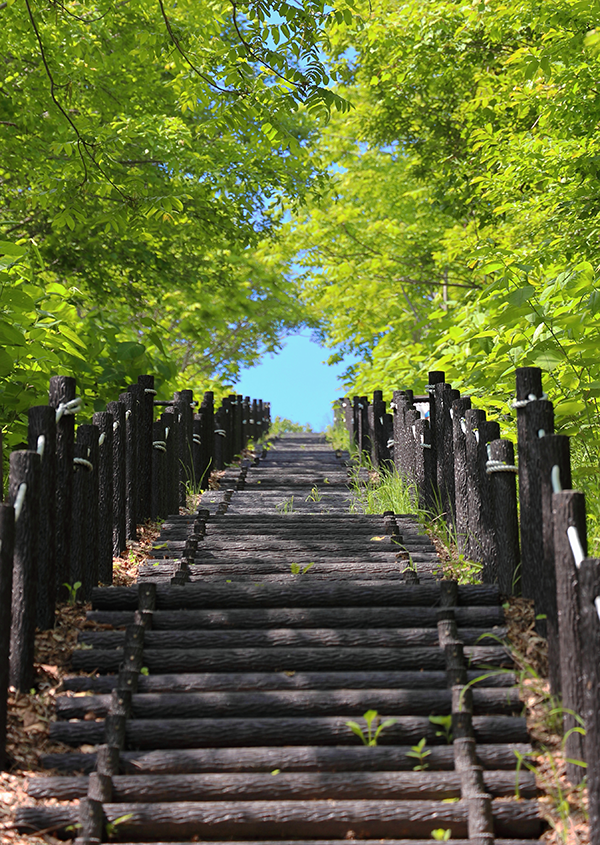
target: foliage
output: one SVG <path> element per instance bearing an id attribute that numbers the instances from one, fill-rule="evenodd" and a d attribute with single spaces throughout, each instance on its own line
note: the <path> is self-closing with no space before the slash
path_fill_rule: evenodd
<path id="1" fill-rule="evenodd" d="M 366 725 L 366 731 L 356 722 L 352 721 L 348 721 L 344 724 L 352 730 L 352 732 L 360 738 L 363 745 L 371 747 L 376 746 L 379 737 L 385 728 L 396 724 L 397 719 L 388 719 L 379 724 L 379 713 L 375 710 L 368 710 L 362 715 Z"/>
<path id="2" fill-rule="evenodd" d="M 287 433 L 312 433 L 312 427 L 308 424 L 301 424 L 277 415 L 271 423 L 269 431 L 269 435 L 275 437 Z"/>
<path id="3" fill-rule="evenodd" d="M 426 758 L 431 755 L 431 750 L 426 749 L 426 739 L 422 738 L 415 746 L 412 746 L 410 750 L 406 752 L 406 756 L 410 757 L 416 760 L 416 764 L 412 767 L 416 771 L 423 771 L 427 769 L 429 765 Z"/>
<path id="4" fill-rule="evenodd" d="M 76 375 L 82 393 L 98 407 L 142 371 L 156 372 L 167 393 L 178 373 L 192 386 L 223 392 L 242 364 L 255 362 L 261 348 L 276 349 L 282 332 L 302 319 L 293 283 L 280 278 L 256 252 L 258 241 L 275 236 L 278 224 L 266 209 L 300 204 L 308 191 L 321 191 L 327 175 L 309 159 L 314 120 L 348 104 L 328 85 L 335 79 L 322 62 L 322 49 L 336 29 L 352 20 L 352 0 L 340 0 L 334 10 L 319 0 L 303 0 L 296 6 L 280 0 L 260 0 L 231 4 L 219 0 L 142 2 L 40 3 L 0 3 L 0 51 L 4 72 L 0 84 L 0 249 L 4 349 L 0 355 L 1 424 L 10 425 L 32 401 L 43 401 L 49 372 Z"/>

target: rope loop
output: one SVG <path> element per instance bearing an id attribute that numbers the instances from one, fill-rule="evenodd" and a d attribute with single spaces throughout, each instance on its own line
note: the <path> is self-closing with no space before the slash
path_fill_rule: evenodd
<path id="1" fill-rule="evenodd" d="M 552 489 L 553 493 L 558 493 L 562 492 L 563 488 L 561 482 L 560 471 L 560 467 L 557 465 L 553 465 L 551 472 L 551 479 Z"/>
<path id="2" fill-rule="evenodd" d="M 15 499 L 14 504 L 15 518 L 15 522 L 18 520 L 21 514 L 24 503 L 27 490 L 27 483 L 23 482 L 19 486 Z"/>
<path id="3" fill-rule="evenodd" d="M 486 463 L 486 474 L 491 474 L 499 472 L 507 472 L 518 473 L 518 468 L 514 465 L 509 465 L 503 461 L 493 460 L 488 460 Z"/>
<path id="4" fill-rule="evenodd" d="M 594 599 L 594 603 L 599 620 L 600 620 L 600 596 L 598 596 Z"/>
<path id="5" fill-rule="evenodd" d="M 45 447 L 46 439 L 45 435 L 40 434 L 37 439 L 37 445 L 36 450 L 38 455 L 43 459 Z"/>
<path id="6" fill-rule="evenodd" d="M 199 445 L 201 445 L 201 439 L 200 435 L 196 434 L 193 434 L 193 442 Z"/>
<path id="7" fill-rule="evenodd" d="M 167 451 L 167 446 L 166 441 L 162 441 L 158 440 L 157 441 L 153 441 L 153 448 L 160 451 L 164 453 Z"/>
<path id="8" fill-rule="evenodd" d="M 84 467 L 88 472 L 92 472 L 94 468 L 93 464 L 88 460 L 84 458 L 76 457 L 73 459 L 74 467 L 80 466 Z"/>
<path id="9" fill-rule="evenodd" d="M 80 397 L 76 397 L 66 403 L 60 402 L 56 410 L 56 422 L 58 423 L 63 416 L 70 415 L 74 415 L 82 409 L 83 399 Z"/>
<path id="10" fill-rule="evenodd" d="M 567 529 L 567 534 L 576 567 L 578 569 L 580 568 L 581 564 L 586 557 L 583 548 L 577 528 L 574 526 L 569 526 Z"/>
<path id="11" fill-rule="evenodd" d="M 106 439 L 106 432 L 102 432 L 99 437 L 98 444 L 100 446 L 101 446 L 105 443 Z"/>
<path id="12" fill-rule="evenodd" d="M 394 447 L 395 443 L 394 439 L 389 439 L 387 442 L 387 448 L 389 449 Z"/>
<path id="13" fill-rule="evenodd" d="M 116 432 L 118 429 L 120 424 L 118 420 L 117 420 L 113 422 L 113 432 Z"/>
<path id="14" fill-rule="evenodd" d="M 536 395 L 532 393 L 526 399 L 518 400 L 515 399 L 512 403 L 512 407 L 516 409 L 524 408 L 530 403 L 535 401 L 544 400 L 548 400 L 548 395 L 543 392 L 541 397 L 534 396 Z"/>
<path id="15" fill-rule="evenodd" d="M 150 388 L 145 388 L 145 394 L 152 395 L 157 395 L 157 390 Z"/>
<path id="16" fill-rule="evenodd" d="M 222 429 L 215 429 L 214 433 L 224 437 L 226 436 L 226 431 Z"/>

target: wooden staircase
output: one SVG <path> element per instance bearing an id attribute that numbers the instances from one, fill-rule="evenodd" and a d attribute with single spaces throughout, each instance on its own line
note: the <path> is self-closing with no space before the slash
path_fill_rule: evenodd
<path id="1" fill-rule="evenodd" d="M 156 558 L 141 568 L 138 586 L 96 588 L 89 618 L 111 628 L 82 632 L 72 668 L 88 673 L 67 679 L 50 736 L 73 747 L 72 753 L 47 755 L 43 764 L 58 773 L 30 780 L 29 796 L 64 803 L 38 803 L 19 812 L 17 823 L 21 831 L 46 830 L 84 842 L 308 842 L 319 845 L 353 839 L 397 845 L 406 839 L 413 845 L 450 834 L 451 842 L 526 844 L 543 833 L 533 774 L 517 764 L 531 750 L 509 653 L 502 643 L 506 634 L 497 588 L 443 581 L 435 549 L 410 515 L 364 515 L 353 505 L 345 462 L 317 434 L 284 436 L 252 466 L 227 470 L 221 490 L 204 494 L 197 514 L 169 517 L 156 544 Z M 367 732 L 364 713 L 377 710 L 379 720 L 393 719 L 373 746 L 364 745 L 347 723 L 354 720 Z M 424 740 L 420 758 L 413 751 Z"/>

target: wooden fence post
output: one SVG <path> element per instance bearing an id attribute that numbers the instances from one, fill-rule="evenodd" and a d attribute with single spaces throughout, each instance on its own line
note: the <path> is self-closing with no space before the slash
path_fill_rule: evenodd
<path id="1" fill-rule="evenodd" d="M 10 454 L 9 499 L 15 510 L 15 538 L 13 579 L 11 609 L 10 683 L 22 692 L 29 691 L 34 684 L 34 671 L 33 667 L 36 618 L 37 559 L 38 549 L 40 456 L 36 451 L 18 450 Z"/>
<path id="2" fill-rule="evenodd" d="M 125 466 L 125 538 L 131 540 L 137 540 L 137 499 L 138 493 L 137 488 L 138 448 L 137 439 L 138 401 L 135 392 L 128 391 L 119 395 L 119 399 L 125 410 L 125 434 L 124 438 Z"/>
<path id="3" fill-rule="evenodd" d="M 519 502 L 520 511 L 521 561 L 521 588 L 524 597 L 534 600 L 539 586 L 539 574 L 543 567 L 543 543 L 541 513 L 541 485 L 538 468 L 534 464 L 533 453 L 541 431 L 548 435 L 553 433 L 554 429 L 552 404 L 542 399 L 541 369 L 533 367 L 524 367 L 516 369 L 516 400 L 514 404 L 517 410 Z"/>
<path id="4" fill-rule="evenodd" d="M 85 601 L 91 598 L 92 589 L 98 585 L 98 469 L 99 431 L 96 425 L 78 425 L 74 462 L 73 511 L 73 542 L 71 568 L 71 584 L 81 581 L 81 592 Z"/>
<path id="5" fill-rule="evenodd" d="M 479 447 L 480 429 L 485 420 L 485 412 L 480 409 L 470 409 L 465 411 L 465 446 L 467 481 L 468 497 L 467 507 L 468 511 L 468 526 L 465 547 L 466 556 L 471 560 L 482 562 L 483 554 L 482 538 L 483 534 L 482 493 L 480 486 L 480 451 Z"/>
<path id="6" fill-rule="evenodd" d="M 113 426 L 113 414 L 106 412 L 96 412 L 93 416 L 93 422 L 99 431 L 98 449 L 98 580 L 104 585 L 112 585 L 113 535 L 113 439 L 114 435 Z"/>
<path id="7" fill-rule="evenodd" d="M 208 482 L 214 463 L 214 395 L 212 391 L 206 391 L 199 409 L 199 413 L 201 418 L 201 436 L 202 456 L 201 473 L 198 480 L 202 489 L 208 489 Z M 242 406 L 242 432 L 243 448 L 246 444 L 247 414 L 247 407 L 244 403 Z"/>
<path id="8" fill-rule="evenodd" d="M 516 468 L 514 464 L 514 447 L 511 441 L 504 439 L 494 439 L 489 444 L 489 460 L 487 464 L 487 472 L 490 476 L 491 496 L 493 502 L 495 550 L 498 583 L 501 594 L 515 595 L 517 591 L 519 563 L 519 538 L 516 481 Z"/>
<path id="9" fill-rule="evenodd" d="M 232 402 L 234 414 L 233 416 L 234 426 L 234 455 L 241 456 L 243 448 L 243 444 L 242 440 L 243 436 L 242 427 L 242 406 L 243 396 L 235 394 Z"/>
<path id="10" fill-rule="evenodd" d="M 430 399 L 429 406 L 429 416 L 431 436 L 433 477 L 435 482 L 434 501 L 437 502 L 440 500 L 440 492 L 438 486 L 438 477 L 437 434 L 436 407 L 435 397 L 436 385 L 440 383 L 445 383 L 445 373 L 442 371 L 430 371 L 428 374 L 428 382 L 426 386 L 426 391 L 429 395 Z"/>
<path id="11" fill-rule="evenodd" d="M 365 454 L 369 456 L 371 449 L 371 442 L 368 413 L 369 407 L 369 402 L 367 396 L 360 396 L 358 406 L 358 442 L 359 456 L 362 460 Z"/>
<path id="12" fill-rule="evenodd" d="M 57 597 L 66 598 L 66 591 L 63 584 L 69 580 L 72 501 L 72 489 L 74 446 L 74 413 L 78 406 L 76 400 L 76 383 L 74 378 L 63 376 L 55 376 L 50 379 L 49 398 L 49 405 L 56 409 L 56 509 L 55 518 Z"/>
<path id="13" fill-rule="evenodd" d="M 258 438 L 256 425 L 258 409 L 257 408 L 257 403 L 254 398 L 251 403 L 251 415 L 250 424 L 251 436 L 255 446 Z M 224 450 L 225 462 L 229 464 L 229 450 L 227 447 L 227 438 L 225 439 Z M 224 399 L 222 404 L 225 414 L 225 421 L 227 421 L 229 414 L 229 408 Z M 222 427 L 227 431 L 227 437 L 229 436 L 228 424 L 224 424 Z"/>
<path id="14" fill-rule="evenodd" d="M 417 436 L 416 423 L 420 418 L 419 412 L 412 405 L 405 413 L 404 444 L 406 469 L 405 469 L 409 484 L 416 489 L 417 479 L 417 449 L 421 450 L 420 438 Z"/>
<path id="15" fill-rule="evenodd" d="M 398 473 L 405 481 L 409 481 L 410 469 L 410 451 L 407 442 L 407 415 L 410 410 L 415 410 L 412 404 L 413 392 L 400 390 L 393 393 L 394 420 L 393 422 L 394 456 L 394 462 Z"/>
<path id="16" fill-rule="evenodd" d="M 469 396 L 453 400 L 451 408 L 454 460 L 455 513 L 456 540 L 459 553 L 465 553 L 467 544 L 468 530 L 468 496 L 465 434 L 466 430 L 465 414 L 467 410 L 471 409 L 471 400 Z"/>
<path id="17" fill-rule="evenodd" d="M 600 845 L 600 609 L 600 559 L 586 559 L 582 562 L 579 572 L 580 609 L 581 617 L 581 640 L 585 645 L 582 652 L 583 668 L 583 702 L 585 726 L 585 759 L 587 764 L 586 775 L 588 794 L 590 845 Z"/>
<path id="18" fill-rule="evenodd" d="M 152 503 L 151 516 L 153 520 L 169 515 L 166 507 L 167 485 L 167 442 L 165 438 L 165 425 L 164 416 L 153 423 L 153 443 L 152 466 Z"/>
<path id="19" fill-rule="evenodd" d="M 162 417 L 165 423 L 165 441 L 167 445 L 166 460 L 166 475 L 167 499 L 166 503 L 168 515 L 175 515 L 179 513 L 179 489 L 180 485 L 179 466 L 179 454 L 180 450 L 179 441 L 180 434 L 179 415 L 177 409 L 173 407 L 167 407 Z"/>
<path id="20" fill-rule="evenodd" d="M 57 590 L 56 574 L 56 412 L 54 408 L 47 405 L 31 407 L 28 412 L 28 446 L 30 450 L 38 452 L 41 456 L 40 469 L 40 491 L 39 534 L 38 541 L 36 621 L 40 630 L 47 630 L 55 626 L 55 606 Z"/>
<path id="21" fill-rule="evenodd" d="M 188 483 L 194 483 L 193 452 L 193 391 L 188 389 L 174 393 L 174 404 L 179 413 L 179 476 L 180 480 L 179 493 L 179 505 L 185 507 L 187 500 Z"/>
<path id="22" fill-rule="evenodd" d="M 567 779 L 573 784 L 581 783 L 586 770 L 572 761 L 577 760 L 584 761 L 584 739 L 579 731 L 581 724 L 573 714 L 583 718 L 584 712 L 583 697 L 583 651 L 586 646 L 581 642 L 580 605 L 578 569 L 587 552 L 585 497 L 581 492 L 569 490 L 562 492 L 553 492 L 552 507 L 554 530 L 554 554 L 556 573 L 556 593 L 558 624 L 562 705 L 565 709 L 563 720 L 565 738 L 565 756 L 567 760 Z"/>
<path id="23" fill-rule="evenodd" d="M 0 771 L 9 767 L 6 752 L 7 718 L 7 701 L 9 681 L 9 658 L 11 627 L 11 611 L 13 568 L 13 560 L 15 533 L 14 508 L 7 504 L 0 504 Z"/>
<path id="24" fill-rule="evenodd" d="M 532 468 L 537 470 L 541 494 L 541 510 L 543 553 L 540 567 L 537 571 L 538 585 L 535 600 L 536 615 L 541 617 L 538 621 L 538 630 L 548 640 L 548 667 L 551 694 L 557 695 L 561 692 L 560 658 L 556 593 L 556 571 L 554 553 L 554 538 L 552 505 L 553 481 L 558 481 L 563 488 L 571 489 L 571 479 L 569 437 L 562 435 L 547 435 L 538 439 L 532 452 Z M 559 472 L 559 479 L 556 478 L 555 472 Z M 558 470 L 553 470 L 556 465 Z"/>
<path id="25" fill-rule="evenodd" d="M 153 446 L 152 430 L 154 419 L 154 399 L 157 393 L 155 389 L 155 380 L 153 375 L 140 375 L 137 382 L 144 391 L 141 397 L 141 417 L 138 434 L 140 441 L 140 459 L 138 484 L 140 488 L 141 520 L 150 517 L 152 506 L 152 462 Z"/>
<path id="26" fill-rule="evenodd" d="M 439 382 L 434 385 L 434 390 L 431 396 L 430 408 L 434 407 L 435 431 L 435 444 L 437 483 L 442 511 L 448 524 L 452 525 L 454 518 L 454 466 L 453 443 L 453 425 L 450 413 L 453 401 L 460 398 L 459 392 L 452 389 L 450 384 Z"/>
<path id="27" fill-rule="evenodd" d="M 480 434 L 478 446 L 479 474 L 479 488 L 481 492 L 482 512 L 482 535 L 481 539 L 483 568 L 482 573 L 482 582 L 487 583 L 498 583 L 498 536 L 495 529 L 493 490 L 490 476 L 487 472 L 488 452 L 487 443 L 500 438 L 500 427 L 496 421 L 486 420 L 480 424 Z"/>
<path id="28" fill-rule="evenodd" d="M 226 438 L 225 419 L 225 412 L 222 406 L 214 413 L 214 437 L 213 441 L 214 455 L 214 470 L 219 471 L 224 470 L 224 442 Z M 248 417 L 247 435 L 249 441 L 252 437 L 250 419 Z"/>
<path id="29" fill-rule="evenodd" d="M 122 402 L 115 401 L 107 403 L 107 412 L 113 416 L 113 445 L 112 449 L 113 483 L 112 524 L 112 549 L 113 557 L 119 557 L 126 546 L 126 469 L 125 446 L 126 439 L 125 406 Z"/>
<path id="30" fill-rule="evenodd" d="M 145 389 L 140 384 L 136 383 L 128 386 L 127 392 L 135 398 L 134 411 L 132 415 L 134 428 L 134 449 L 135 471 L 135 510 L 136 536 L 128 539 L 137 539 L 137 525 L 143 522 L 146 517 L 144 511 L 143 466 L 144 450 L 143 436 L 144 424 L 144 406 L 146 399 Z"/>

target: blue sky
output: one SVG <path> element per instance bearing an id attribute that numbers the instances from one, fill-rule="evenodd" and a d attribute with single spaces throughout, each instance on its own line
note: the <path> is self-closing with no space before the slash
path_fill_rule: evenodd
<path id="1" fill-rule="evenodd" d="M 303 424 L 309 423 L 315 431 L 323 430 L 333 419 L 331 402 L 343 394 L 343 388 L 338 378 L 354 359 L 347 359 L 344 363 L 331 366 L 324 363 L 332 352 L 312 340 L 307 332 L 287 337 L 283 348 L 278 354 L 266 354 L 258 365 L 242 371 L 234 392 L 271 402 L 271 413 L 273 418 L 278 415 Z"/>

